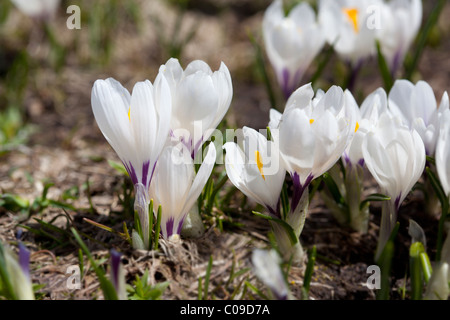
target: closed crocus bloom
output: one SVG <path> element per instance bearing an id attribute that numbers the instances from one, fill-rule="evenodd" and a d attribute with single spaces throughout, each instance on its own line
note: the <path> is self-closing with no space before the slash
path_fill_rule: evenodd
<path id="1" fill-rule="evenodd" d="M 150 198 L 154 200 L 154 204 L 156 208 L 160 205 L 162 209 L 161 226 L 161 232 L 164 239 L 175 241 L 179 239 L 183 223 L 187 215 L 197 200 L 211 174 L 216 157 L 216 151 L 214 144 L 210 143 L 207 153 L 196 175 L 194 163 L 190 155 L 190 150 L 184 147 L 174 146 L 169 146 L 165 147 L 156 166 L 153 180 L 150 189 Z"/>
<path id="2" fill-rule="evenodd" d="M 347 148 L 343 155 L 344 164 L 357 165 L 355 164 L 364 165 L 364 160 L 361 147 L 364 138 L 367 133 L 376 127 L 381 114 L 388 112 L 387 105 L 387 96 L 385 91 L 381 87 L 368 96 L 364 101 L 359 108 L 350 92 L 346 89 L 345 93 L 347 97 L 349 105 L 355 110 L 356 118 L 355 134 L 350 144 Z"/>
<path id="3" fill-rule="evenodd" d="M 441 123 L 440 132 L 438 137 L 435 156 L 435 160 L 437 172 L 442 186 L 447 196 L 450 196 L 450 110 L 446 110 L 443 114 L 441 118 Z"/>
<path id="4" fill-rule="evenodd" d="M 367 134 L 363 142 L 362 147 L 364 159 L 368 169 L 379 185 L 383 193 L 389 196 L 391 200 L 383 202 L 383 206 L 382 219 L 380 229 L 380 234 L 376 257 L 379 257 L 397 220 L 397 212 L 402 202 L 409 193 L 422 174 L 425 166 L 425 147 L 418 133 L 401 124 L 400 120 L 385 113 L 380 118 L 377 128 Z"/>
<path id="5" fill-rule="evenodd" d="M 282 270 L 280 266 L 281 262 L 282 262 L 277 252 L 273 249 L 269 251 L 260 249 L 255 249 L 252 254 L 252 259 L 253 269 L 258 278 L 270 289 L 274 296 L 278 300 L 287 300 L 290 294 L 288 287 L 284 278 Z"/>
<path id="6" fill-rule="evenodd" d="M 4 277 L 9 280 L 10 287 L 5 292 L 7 299 L 16 300 L 33 300 L 35 299 L 29 271 L 29 261 L 30 253 L 24 245 L 20 243 L 19 246 L 19 257 L 17 257 L 9 247 L 4 247 L 0 241 L 0 280 Z"/>
<path id="7" fill-rule="evenodd" d="M 98 125 L 106 139 L 118 155 L 125 167 L 135 187 L 135 208 L 138 212 L 145 238 L 143 242 L 147 248 L 149 239 L 148 228 L 148 191 L 158 157 L 169 134 L 171 110 L 171 98 L 170 89 L 164 77 L 158 76 L 153 86 L 150 81 L 139 82 L 134 86 L 132 95 L 117 81 L 111 78 L 104 80 L 97 80 L 94 84 L 91 97 L 93 112 Z"/>
<path id="8" fill-rule="evenodd" d="M 382 53 L 389 65 L 392 74 L 394 75 L 397 70 L 402 64 L 405 56 L 416 36 L 419 30 L 422 20 L 422 0 L 394 0 L 385 2 L 380 6 L 380 28 L 377 29 L 377 38 L 380 40 Z"/>
<path id="9" fill-rule="evenodd" d="M 418 132 L 424 142 L 427 155 L 433 156 L 435 151 L 437 136 L 439 133 L 439 121 L 440 115 L 449 108 L 448 96 L 445 92 L 438 109 L 436 99 L 433 90 L 427 82 L 420 81 L 415 85 L 407 80 L 397 80 L 389 93 L 389 109 L 394 115 L 399 116 L 402 120 L 409 128 L 414 129 Z"/>
<path id="10" fill-rule="evenodd" d="M 341 156 L 352 138 L 356 127 L 356 121 L 355 110 L 347 105 L 343 90 L 336 86 L 331 87 L 319 100 L 313 100 L 314 92 L 310 83 L 294 91 L 288 102 L 279 123 L 279 140 L 281 157 L 287 170 L 292 176 L 295 189 L 292 205 L 294 209 L 302 194 L 312 180 L 320 176 L 333 166 Z"/>
<path id="11" fill-rule="evenodd" d="M 258 203 L 266 207 L 269 213 L 277 217 L 280 217 L 279 206 L 280 194 L 285 177 L 286 170 L 280 165 L 278 145 L 272 141 L 268 141 L 265 136 L 253 129 L 244 126 L 242 148 L 233 142 L 226 142 L 223 148 L 226 150 L 225 165 L 227 174 L 231 182 L 242 192 L 248 197 Z"/>
<path id="12" fill-rule="evenodd" d="M 435 266 L 433 267 L 433 271 L 428 283 L 426 291 L 424 295 L 424 300 L 447 300 L 450 294 L 449 281 L 449 273 L 450 269 L 448 263 L 444 262 L 440 262 Z"/>
<path id="13" fill-rule="evenodd" d="M 362 195 L 365 171 L 364 160 L 361 146 L 365 136 L 376 124 L 378 121 L 380 113 L 387 111 L 387 95 L 381 87 L 366 98 L 360 108 L 349 90 L 344 91 L 347 107 L 353 109 L 356 118 L 355 131 L 353 138 L 342 155 L 344 170 L 337 164 L 331 168 L 328 172 L 346 201 L 346 205 L 337 204 L 329 189 L 324 188 L 322 192 L 322 197 L 328 207 L 335 217 L 338 222 L 355 230 L 363 233 L 367 232 L 369 217 L 369 206 L 365 205 L 361 206 L 362 200 Z"/>
<path id="14" fill-rule="evenodd" d="M 127 300 L 127 296 L 125 279 L 125 275 L 122 263 L 121 262 L 121 254 L 113 249 L 110 252 L 110 263 L 111 267 L 110 272 L 111 281 L 113 285 L 117 295 L 118 300 Z"/>
<path id="15" fill-rule="evenodd" d="M 48 19 L 52 17 L 55 13 L 59 5 L 60 0 L 11 0 L 18 9 L 26 15 L 33 18 Z"/>
<path id="16" fill-rule="evenodd" d="M 350 62 L 355 66 L 364 59 L 375 53 L 375 41 L 377 22 L 376 7 L 381 1 L 371 0 L 321 0 L 319 6 L 319 22 L 323 25 L 325 37 L 330 45 L 334 45 L 334 48 L 339 55 Z"/>
<path id="17" fill-rule="evenodd" d="M 315 12 L 308 3 L 304 2 L 298 4 L 290 11 L 287 17 L 285 17 L 282 0 L 275 0 L 267 9 L 264 15 L 263 22 L 263 33 L 266 51 L 270 61 L 275 71 L 279 83 L 286 99 L 298 86 L 302 78 L 304 73 L 312 61 L 322 48 L 325 42 L 322 30 L 317 21 Z"/>
<path id="18" fill-rule="evenodd" d="M 173 139 L 179 141 L 189 149 L 193 158 L 202 145 L 211 135 L 226 113 L 230 105 L 233 93 L 231 78 L 229 71 L 223 61 L 218 71 L 212 72 L 211 68 L 203 61 L 197 60 L 192 62 L 183 70 L 177 59 L 171 58 L 166 63 L 160 67 L 159 74 L 166 78 L 169 85 L 172 96 L 173 107 L 172 108 L 171 135 Z"/>

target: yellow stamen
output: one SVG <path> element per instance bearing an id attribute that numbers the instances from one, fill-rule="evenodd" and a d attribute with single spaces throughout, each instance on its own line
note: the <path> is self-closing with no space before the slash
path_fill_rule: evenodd
<path id="1" fill-rule="evenodd" d="M 352 23 L 355 33 L 358 33 L 359 31 L 358 18 L 358 13 L 359 13 L 358 9 L 354 8 L 344 8 L 343 11 L 347 16 L 350 22 Z"/>
<path id="2" fill-rule="evenodd" d="M 355 132 L 356 133 L 359 128 L 359 123 L 357 122 L 356 121 Z"/>
<path id="3" fill-rule="evenodd" d="M 314 119 L 310 119 L 309 122 L 311 125 L 315 120 Z"/>
<path id="4" fill-rule="evenodd" d="M 263 173 L 263 165 L 261 157 L 259 151 L 256 150 L 255 153 L 255 157 L 258 169 L 259 169 L 260 173 L 264 180 L 265 180 L 265 177 Z"/>
<path id="5" fill-rule="evenodd" d="M 130 122 L 131 122 L 130 111 L 131 111 L 131 107 L 129 107 L 128 112 L 128 117 Z"/>

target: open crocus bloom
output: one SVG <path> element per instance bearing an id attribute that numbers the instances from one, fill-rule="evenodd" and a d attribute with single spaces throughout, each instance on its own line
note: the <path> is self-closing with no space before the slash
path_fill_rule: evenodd
<path id="1" fill-rule="evenodd" d="M 322 30 L 316 20 L 316 14 L 309 4 L 304 2 L 297 5 L 290 11 L 286 18 L 281 0 L 275 0 L 267 9 L 264 15 L 263 22 L 263 33 L 266 51 L 270 61 L 276 73 L 278 81 L 286 98 L 296 89 L 300 82 L 304 73 L 312 61 L 322 48 L 325 42 Z"/>
<path id="2" fill-rule="evenodd" d="M 380 12 L 380 20 L 381 24 L 379 29 L 377 29 L 377 38 L 380 40 L 382 53 L 389 65 L 392 75 L 394 75 L 397 69 L 402 65 L 405 55 L 413 42 L 419 30 L 422 20 L 422 0 L 392 0 L 394 1 L 384 2 L 379 6 Z"/>
<path id="3" fill-rule="evenodd" d="M 376 52 L 375 47 L 376 25 L 376 18 L 374 10 L 379 3 L 377 0 L 321 0 L 319 4 L 319 21 L 323 26 L 326 39 L 330 45 L 334 44 L 334 48 L 340 56 L 350 61 L 354 66 L 360 63 L 364 59 L 372 55 Z"/>
<path id="4" fill-rule="evenodd" d="M 168 82 L 172 96 L 173 105 L 172 110 L 171 130 L 170 133 L 173 140 L 180 142 L 190 150 L 193 159 L 197 152 L 205 141 L 212 135 L 213 131 L 224 117 L 230 105 L 233 92 L 231 78 L 229 71 L 223 61 L 218 71 L 212 72 L 211 68 L 203 61 L 199 60 L 193 61 L 183 70 L 177 59 L 171 58 L 166 64 L 161 66 L 159 72 Z"/>
<path id="5" fill-rule="evenodd" d="M 314 178 L 318 177 L 331 168 L 340 158 L 353 136 L 356 126 L 355 108 L 350 107 L 341 88 L 334 86 L 319 98 L 313 101 L 314 91 L 309 83 L 296 90 L 291 96 L 287 103 L 285 111 L 281 117 L 278 125 L 280 150 L 281 157 L 287 171 L 291 174 L 294 184 L 294 193 L 291 207 L 294 211 L 303 192 Z"/>
<path id="6" fill-rule="evenodd" d="M 391 197 L 391 200 L 382 203 L 387 206 L 383 211 L 380 229 L 380 234 L 376 257 L 379 257 L 390 235 L 397 220 L 397 213 L 400 206 L 403 201 L 422 174 L 425 166 L 425 148 L 420 136 L 415 130 L 411 130 L 405 126 L 401 124 L 400 120 L 385 113 L 380 118 L 377 128 L 367 134 L 364 139 L 362 149 L 365 162 L 370 172 L 379 185 L 383 193 Z"/>
<path id="7" fill-rule="evenodd" d="M 407 80 L 397 80 L 389 93 L 389 108 L 393 115 L 400 117 L 405 125 L 411 129 L 415 129 L 419 134 L 424 142 L 427 155 L 433 156 L 435 151 L 437 136 L 439 133 L 439 118 L 444 111 L 449 109 L 449 100 L 446 91 L 442 98 L 440 105 L 438 109 L 435 96 L 433 90 L 427 82 L 420 81 L 415 85 Z"/>
<path id="8" fill-rule="evenodd" d="M 185 147 L 173 146 L 169 146 L 165 147 L 161 155 L 155 170 L 154 178 L 150 187 L 150 198 L 154 200 L 155 209 L 161 204 L 162 209 L 161 226 L 161 232 L 164 239 L 176 241 L 179 237 L 185 218 L 196 202 L 206 183 L 211 174 L 216 157 L 216 151 L 214 144 L 210 143 L 207 153 L 196 175 L 195 172 L 194 163 L 189 150 Z"/>
<path id="9" fill-rule="evenodd" d="M 437 141 L 436 152 L 435 157 L 436 167 L 441 184 L 447 196 L 450 196 L 450 110 L 446 110 L 442 115 L 441 119 L 441 123 L 440 132 Z"/>
<path id="10" fill-rule="evenodd" d="M 231 182 L 242 192 L 248 197 L 260 204 L 264 205 L 271 214 L 280 218 L 279 205 L 280 194 L 284 180 L 286 171 L 281 165 L 279 159 L 279 152 L 277 142 L 268 141 L 267 138 L 255 130 L 244 126 L 243 131 L 244 142 L 243 140 L 242 148 L 233 142 L 226 142 L 223 148 L 226 150 L 225 165 L 227 174 Z"/>
<path id="11" fill-rule="evenodd" d="M 60 0 L 11 0 L 21 12 L 30 17 L 43 19 L 47 19 L 53 17 L 59 5 Z"/>
<path id="12" fill-rule="evenodd" d="M 134 86 L 132 95 L 117 81 L 111 78 L 104 80 L 97 80 L 94 84 L 91 97 L 93 112 L 98 125 L 104 136 L 122 161 L 135 187 L 135 208 L 138 212 L 144 234 L 143 243 L 148 245 L 149 238 L 148 229 L 148 191 L 157 159 L 168 137 L 171 112 L 171 100 L 170 89 L 164 77 L 158 76 L 153 86 L 150 81 L 139 82 Z"/>

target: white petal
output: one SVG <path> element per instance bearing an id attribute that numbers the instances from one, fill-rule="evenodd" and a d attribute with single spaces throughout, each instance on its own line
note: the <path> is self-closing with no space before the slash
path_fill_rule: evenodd
<path id="1" fill-rule="evenodd" d="M 207 153 L 203 161 L 202 165 L 201 165 L 193 182 L 190 190 L 183 208 L 183 213 L 187 214 L 197 200 L 205 185 L 210 176 L 213 169 L 216 157 L 216 150 L 214 144 L 210 143 Z"/>

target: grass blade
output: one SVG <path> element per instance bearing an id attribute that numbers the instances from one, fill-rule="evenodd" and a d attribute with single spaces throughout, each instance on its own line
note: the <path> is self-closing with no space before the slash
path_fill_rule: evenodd
<path id="1" fill-rule="evenodd" d="M 204 291 L 203 300 L 207 300 L 208 298 L 208 293 L 210 277 L 212 267 L 213 259 L 212 255 L 211 255 L 209 260 L 206 272 L 204 286 Z"/>
<path id="2" fill-rule="evenodd" d="M 298 241 L 298 239 L 292 227 L 286 222 L 280 219 L 270 216 L 254 211 L 252 211 L 253 214 L 264 219 L 275 222 L 281 225 L 286 231 L 288 235 L 292 245 L 295 245 Z"/>
<path id="3" fill-rule="evenodd" d="M 157 216 L 157 220 L 155 230 L 155 235 L 154 250 L 157 250 L 159 246 L 160 229 L 161 225 L 162 208 L 160 204 L 158 209 Z"/>
<path id="4" fill-rule="evenodd" d="M 406 74 L 405 79 L 411 80 L 414 73 L 417 67 L 419 61 L 424 49 L 428 38 L 434 26 L 435 26 L 444 7 L 447 0 L 440 0 L 434 8 L 427 20 L 425 26 L 421 30 L 418 37 L 418 44 L 414 51 L 414 55 L 410 63 L 405 66 Z"/>
<path id="5" fill-rule="evenodd" d="M 86 245 L 81 238 L 78 233 L 74 228 L 71 228 L 73 234 L 76 240 L 80 246 L 84 253 L 88 258 L 91 263 L 98 278 L 100 283 L 100 286 L 104 295 L 105 300 L 118 300 L 118 296 L 112 283 L 106 278 L 105 273 L 97 264 L 95 260 Z"/>
<path id="6" fill-rule="evenodd" d="M 386 92 L 390 91 L 393 85 L 393 81 L 389 68 L 383 55 L 381 49 L 380 41 L 376 39 L 376 43 L 377 55 L 378 65 L 384 84 Z"/>
<path id="7" fill-rule="evenodd" d="M 314 267 L 316 259 L 317 250 L 315 244 L 309 253 L 307 267 L 305 271 L 303 287 L 307 295 L 309 293 L 311 278 L 312 280 L 312 275 L 314 271 Z"/>

